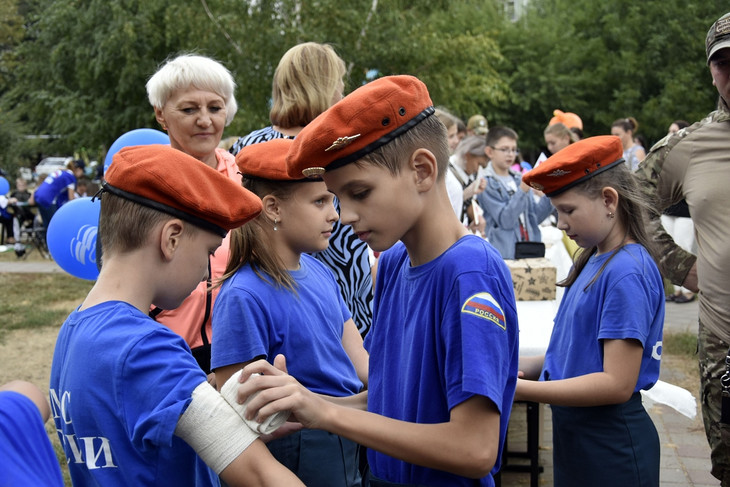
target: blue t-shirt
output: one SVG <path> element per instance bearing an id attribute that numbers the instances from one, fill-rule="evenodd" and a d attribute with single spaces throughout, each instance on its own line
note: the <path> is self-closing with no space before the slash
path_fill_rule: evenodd
<path id="1" fill-rule="evenodd" d="M 307 388 L 318 393 L 339 397 L 347 396 L 358 393 L 363 388 L 353 365 L 342 344 L 344 323 L 352 317 L 341 296 L 338 285 L 332 272 L 313 257 L 303 254 L 300 259 L 300 270 L 289 271 L 297 283 L 296 294 L 287 289 L 275 286 L 259 277 L 248 264 L 244 266 L 221 286 L 213 313 L 213 332 L 211 366 L 215 368 L 249 361 L 257 357 L 264 357 L 271 363 L 279 353 L 286 355 L 288 372 Z"/>
<path id="2" fill-rule="evenodd" d="M 127 303 L 112 300 L 71 314 L 60 329 L 53 357 L 50 385 L 50 395 L 53 418 L 69 464 L 69 470 L 74 486 L 97 485 L 113 486 L 154 485 L 199 486 L 218 485 L 218 480 L 190 446 L 174 434 L 179 418 L 190 403 L 193 390 L 207 379 L 183 339 L 176 334 Z"/>
<path id="3" fill-rule="evenodd" d="M 59 464 L 45 429 L 39 410 L 31 399 L 15 391 L 1 391 L 0 396 L 0 486 L 29 486 L 62 487 L 64 484 Z"/>
<path id="4" fill-rule="evenodd" d="M 333 272 L 340 287 L 341 294 L 352 315 L 353 320 L 362 336 L 366 335 L 372 323 L 372 310 L 373 288 L 371 268 L 367 243 L 360 240 L 349 225 L 343 225 L 339 219 L 334 224 L 328 247 L 324 250 L 311 254 L 317 259 L 323 263 Z M 271 125 L 252 132 L 245 136 L 240 137 L 232 147 L 230 151 L 234 156 L 243 148 L 250 145 L 281 138 L 291 139 L 295 137 L 286 135 L 276 130 Z M 335 206 L 339 214 L 340 210 L 338 201 L 335 197 Z"/>
<path id="5" fill-rule="evenodd" d="M 425 424 L 449 422 L 451 409 L 475 395 L 482 395 L 492 401 L 500 412 L 500 452 L 492 474 L 498 470 L 516 384 L 518 352 L 518 325 L 513 287 L 509 271 L 499 253 L 482 239 L 475 236 L 464 236 L 435 260 L 412 268 L 405 247 L 401 242 L 382 254 L 379 260 L 375 299 L 373 328 L 365 340 L 366 349 L 370 352 L 368 411 L 403 421 Z M 493 486 L 492 475 L 476 480 L 408 463 L 373 450 L 368 450 L 369 465 L 375 477 L 391 482 L 446 486 Z"/>
<path id="6" fill-rule="evenodd" d="M 566 289 L 555 319 L 555 323 L 545 359 L 541 380 L 559 380 L 603 371 L 603 339 L 634 339 L 639 341 L 644 349 L 638 380 L 634 392 L 650 389 L 658 379 L 660 366 L 664 313 L 663 281 L 655 263 L 644 247 L 638 244 L 630 244 L 623 247 L 606 266 L 598 279 L 585 289 L 612 253 L 591 257 L 574 283 Z"/>
<path id="7" fill-rule="evenodd" d="M 74 189 L 76 180 L 74 173 L 70 170 L 65 170 L 59 170 L 55 171 L 46 177 L 36 190 L 34 194 L 34 199 L 37 204 L 44 207 L 49 207 L 54 204 L 59 207 L 68 201 L 68 188 Z"/>

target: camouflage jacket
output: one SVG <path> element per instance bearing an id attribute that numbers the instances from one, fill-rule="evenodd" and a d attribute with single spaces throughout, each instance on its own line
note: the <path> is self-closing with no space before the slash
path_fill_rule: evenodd
<path id="1" fill-rule="evenodd" d="M 672 135 L 668 135 L 654 145 L 635 173 L 639 180 L 641 189 L 649 199 L 651 209 L 650 231 L 654 234 L 661 256 L 659 264 L 663 274 L 675 284 L 681 285 L 690 269 L 696 261 L 696 256 L 680 248 L 667 233 L 661 225 L 660 216 L 664 209 L 686 198 L 692 214 L 692 206 L 699 212 L 698 204 L 704 195 L 687 195 L 684 179 L 689 165 L 693 163 L 693 154 L 700 149 L 706 152 L 713 151 L 717 161 L 730 160 L 730 108 L 721 100 L 718 110 L 712 112 L 702 120 Z M 730 226 L 725 228 L 725 238 L 730 240 Z M 707 131 L 712 131 L 715 136 L 705 137 Z M 730 207 L 725 210 L 730 211 Z"/>

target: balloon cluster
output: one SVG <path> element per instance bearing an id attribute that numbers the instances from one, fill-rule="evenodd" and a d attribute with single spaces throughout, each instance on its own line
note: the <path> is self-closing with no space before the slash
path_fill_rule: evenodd
<path id="1" fill-rule="evenodd" d="M 93 201 L 91 197 L 76 198 L 60 207 L 49 223 L 46 236 L 48 247 L 52 257 L 64 271 L 78 278 L 89 280 L 97 280 L 99 271 L 96 263 L 97 237 L 101 202 L 97 199 Z M 122 135 L 112 144 L 105 158 L 104 167 L 105 173 L 112 162 L 114 154 L 124 147 L 141 145 L 162 144 L 169 144 L 169 137 L 164 133 L 153 129 L 144 128 L 133 130 Z M 4 178 L 0 177 L 0 194 L 4 194 L 2 190 Z"/>

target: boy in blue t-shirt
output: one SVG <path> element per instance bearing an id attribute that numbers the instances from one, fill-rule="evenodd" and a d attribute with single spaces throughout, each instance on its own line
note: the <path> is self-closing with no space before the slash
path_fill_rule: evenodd
<path id="1" fill-rule="evenodd" d="M 445 180 L 449 156 L 445 128 L 437 118 L 425 85 L 411 75 L 380 78 L 354 91 L 304 128 L 292 145 L 288 158 L 290 176 L 321 177 L 341 203 L 341 220 L 375 251 L 380 251 L 374 305 L 374 324 L 364 343 L 370 355 L 368 391 L 344 400 L 327 398 L 309 392 L 284 373 L 286 360 L 296 362 L 297 356 L 277 357 L 274 367 L 260 360 L 244 368 L 241 380 L 256 372 L 265 373 L 239 387 L 239 402 L 258 390 L 269 389 L 250 400 L 248 415 L 265 417 L 279 410 L 290 410 L 305 427 L 323 429 L 349 438 L 367 447 L 371 472 L 370 485 L 494 485 L 493 475 L 498 470 L 517 378 L 518 330 L 515 300 L 509 271 L 498 253 L 486 241 L 467 232 L 450 205 Z"/>
<path id="2" fill-rule="evenodd" d="M 216 473 L 230 485 L 303 485 L 288 470 L 274 460 L 258 437 L 259 424 L 246 423 L 234 394 L 218 393 L 210 384 L 181 337 L 147 316 L 151 304 L 173 310 L 208 273 L 208 256 L 218 248 L 227 231 L 245 223 L 261 211 L 261 202 L 257 197 L 223 175 L 182 152 L 160 144 L 124 148 L 115 155 L 102 190 L 99 232 L 103 248 L 103 264 L 98 279 L 82 304 L 67 319 L 60 330 L 52 362 L 50 396 L 54 422 L 68 462 L 70 475 L 75 486 L 92 485 L 123 486 L 139 485 L 214 486 L 220 484 Z"/>

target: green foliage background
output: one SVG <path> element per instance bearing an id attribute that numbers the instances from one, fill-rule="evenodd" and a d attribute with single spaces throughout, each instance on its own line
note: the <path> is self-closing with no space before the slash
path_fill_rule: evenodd
<path id="1" fill-rule="evenodd" d="M 640 123 L 639 131 L 651 143 L 662 137 L 672 119 L 698 120 L 715 107 L 717 96 L 705 63 L 704 38 L 711 23 L 728 10 L 726 2 L 663 0 L 532 0 L 524 16 L 511 22 L 498 0 L 370 0 L 276 0 L 0 0 L 0 166 L 12 173 L 21 165 L 32 166 L 41 156 L 80 154 L 103 161 L 105 151 L 118 136 L 137 127 L 158 128 L 146 97 L 145 82 L 167 56 L 191 50 L 220 60 L 235 74 L 240 111 L 223 136 L 243 135 L 267 124 L 272 74 L 281 55 L 296 42 L 311 41 L 331 43 L 348 65 L 347 91 L 364 84 L 369 69 L 382 75 L 411 73 L 426 82 L 434 102 L 465 119 L 477 112 L 486 115 L 492 125 L 509 125 L 521 135 L 520 145 L 529 160 L 540 152 L 543 130 L 556 108 L 580 114 L 588 136 L 609 133 L 612 120 L 633 115 Z M 59 136 L 51 139 L 25 138 L 35 134 Z"/>

